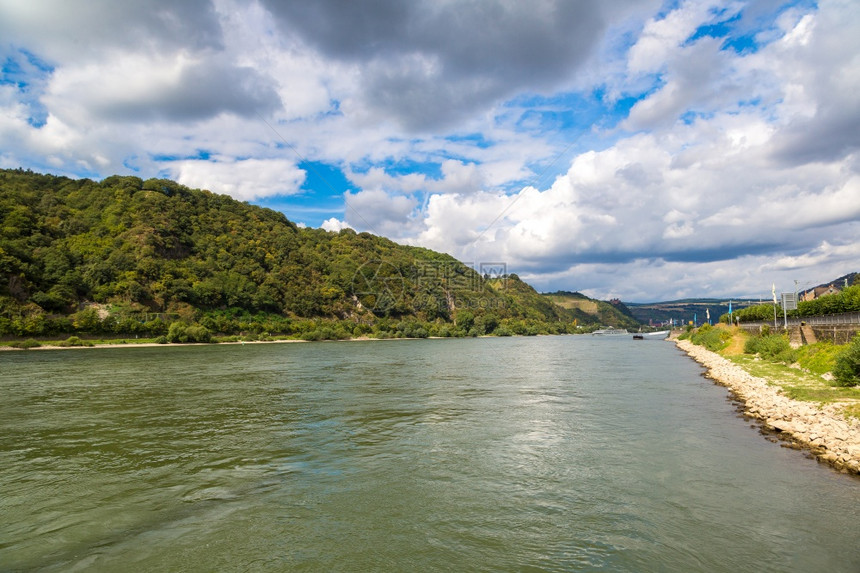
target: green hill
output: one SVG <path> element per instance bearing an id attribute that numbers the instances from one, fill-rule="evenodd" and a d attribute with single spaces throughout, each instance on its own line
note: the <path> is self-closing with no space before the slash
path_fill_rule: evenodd
<path id="1" fill-rule="evenodd" d="M 368 233 L 299 228 L 280 213 L 206 191 L 190 189 L 169 180 L 114 176 L 100 182 L 39 174 L 21 170 L 0 170 L 0 336 L 58 336 L 68 333 L 169 336 L 171 323 L 201 327 L 211 334 L 264 333 L 306 337 L 337 338 L 362 335 L 399 336 L 502 334 L 530 334 L 566 331 L 573 319 L 566 310 L 551 304 L 516 276 L 484 277 L 449 256 L 421 248 L 404 246 Z"/>
<path id="2" fill-rule="evenodd" d="M 624 304 L 617 300 L 610 302 L 595 300 L 577 292 L 559 291 L 542 295 L 550 302 L 568 310 L 571 317 L 576 320 L 578 325 L 611 326 L 618 328 L 637 329 L 642 325 Z"/>

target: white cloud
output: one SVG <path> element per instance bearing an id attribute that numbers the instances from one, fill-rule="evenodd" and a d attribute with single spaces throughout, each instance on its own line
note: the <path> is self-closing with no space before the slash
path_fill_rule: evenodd
<path id="1" fill-rule="evenodd" d="M 349 224 L 336 218 L 333 217 L 326 220 L 321 224 L 320 228 L 332 232 L 338 232 L 344 229 L 352 228 Z"/>
<path id="2" fill-rule="evenodd" d="M 662 18 L 652 18 L 645 25 L 637 41 L 630 49 L 627 64 L 628 71 L 632 74 L 648 74 L 660 72 L 665 68 L 667 62 L 677 57 L 678 51 L 700 26 L 729 19 L 739 13 L 745 7 L 743 2 L 719 2 L 712 0 L 686 0 Z"/>
<path id="3" fill-rule="evenodd" d="M 380 189 L 344 194 L 346 206 L 345 220 L 354 228 L 390 237 L 399 238 L 410 236 L 413 230 L 412 226 L 414 222 L 412 218 L 413 211 L 417 205 L 417 201 L 413 198 L 400 195 L 393 196 Z"/>
<path id="4" fill-rule="evenodd" d="M 77 67 L 71 65 L 55 72 L 44 101 L 54 112 L 68 122 L 84 128 L 94 122 L 111 121 L 123 122 L 148 120 L 195 121 L 216 116 L 222 112 L 248 116 L 276 109 L 280 104 L 268 80 L 249 67 L 237 67 L 221 58 L 196 56 L 181 52 L 172 54 L 152 56 L 136 53 L 118 53 L 106 60 Z"/>
<path id="5" fill-rule="evenodd" d="M 215 160 L 188 160 L 175 162 L 171 167 L 174 178 L 180 183 L 190 187 L 207 189 L 214 192 L 229 195 L 234 198 L 245 201 L 278 195 L 288 195 L 298 193 L 307 173 L 298 168 L 291 162 L 280 159 L 271 159 L 263 160 L 253 159 L 241 160 L 217 159 Z"/>

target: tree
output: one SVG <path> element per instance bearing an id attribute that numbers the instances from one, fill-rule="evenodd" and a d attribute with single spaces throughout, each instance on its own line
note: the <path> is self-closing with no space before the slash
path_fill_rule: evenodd
<path id="1" fill-rule="evenodd" d="M 840 386 L 855 386 L 860 384 L 860 335 L 856 335 L 845 349 L 836 356 L 836 363 L 833 372 L 836 383 Z"/>

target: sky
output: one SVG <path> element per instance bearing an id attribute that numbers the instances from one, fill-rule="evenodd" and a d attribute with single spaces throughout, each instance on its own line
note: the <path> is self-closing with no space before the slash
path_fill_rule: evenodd
<path id="1" fill-rule="evenodd" d="M 0 0 L 0 166 L 99 180 L 114 174 L 167 178 L 280 211 L 297 224 L 337 231 L 348 227 L 450 254 L 470 265 L 502 264 L 542 292 L 569 290 L 604 299 L 644 302 L 692 297 L 762 297 L 812 286 L 860 269 L 860 3 L 856 0 L 577 0 L 314 0 L 145 0 Z"/>

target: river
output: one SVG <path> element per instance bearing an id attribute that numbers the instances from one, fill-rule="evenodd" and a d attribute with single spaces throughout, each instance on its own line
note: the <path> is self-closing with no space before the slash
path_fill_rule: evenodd
<path id="1" fill-rule="evenodd" d="M 702 369 L 668 342 L 554 337 L 92 349 L 0 353 L 0 571 L 708 571 L 860 571 L 857 525 L 860 515 L 860 481 L 770 441 L 739 416 L 725 389 L 702 377 Z"/>

